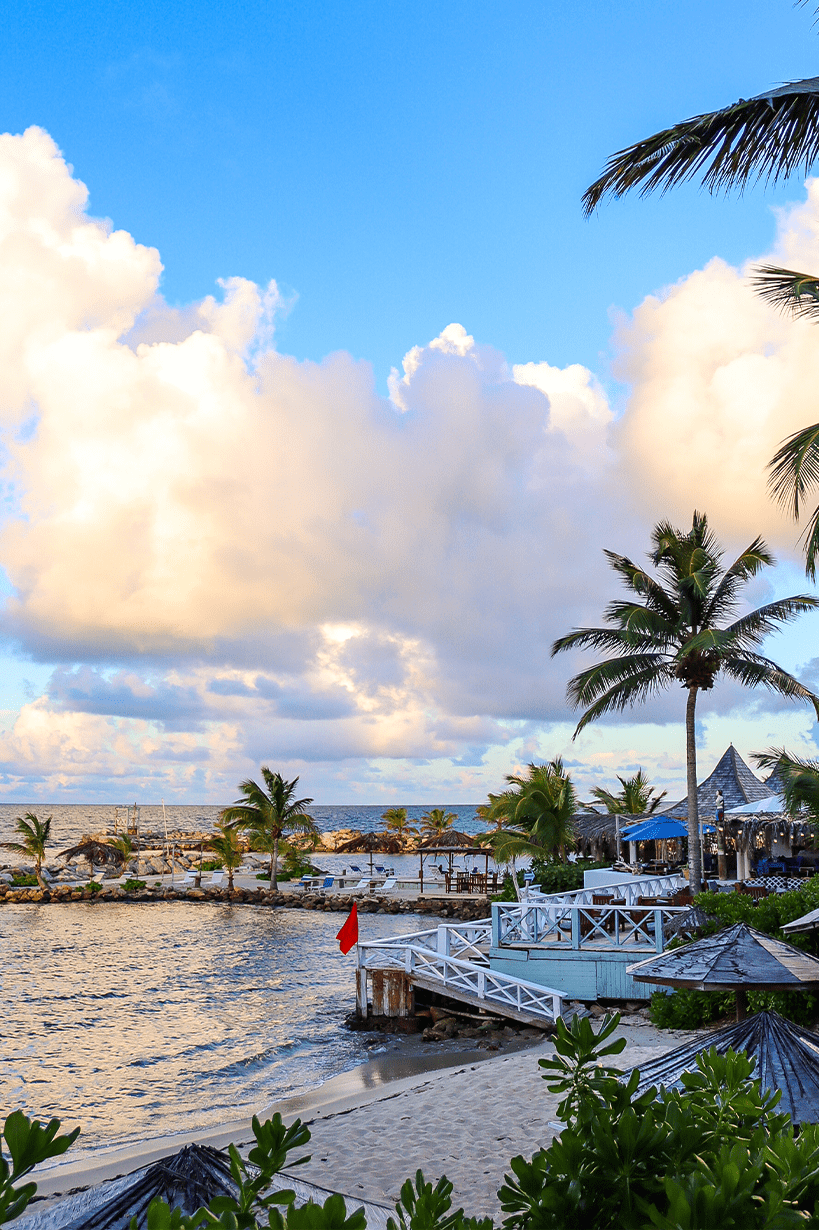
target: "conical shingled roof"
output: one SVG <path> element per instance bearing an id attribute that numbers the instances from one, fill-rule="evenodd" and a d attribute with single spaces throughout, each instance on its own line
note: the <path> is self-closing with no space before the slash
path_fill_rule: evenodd
<path id="1" fill-rule="evenodd" d="M 697 1055 L 713 1047 L 722 1056 L 729 1050 L 743 1051 L 756 1061 L 753 1077 L 759 1080 L 764 1091 L 781 1090 L 782 1096 L 778 1110 L 789 1114 L 795 1123 L 819 1123 L 819 1035 L 804 1029 L 772 1012 L 762 1011 L 741 1022 L 685 1044 L 640 1067 L 641 1080 L 636 1092 L 636 1097 L 652 1086 L 681 1087 L 682 1073 L 695 1070 Z"/>
<path id="2" fill-rule="evenodd" d="M 729 811 L 733 808 L 769 797 L 775 793 L 774 789 L 756 777 L 734 747 L 730 745 L 708 778 L 698 786 L 697 797 L 700 817 L 716 813 L 716 791 L 721 790 L 723 794 L 725 810 Z M 687 797 L 663 810 L 662 816 L 687 817 Z"/>
<path id="3" fill-rule="evenodd" d="M 796 990 L 819 985 L 819 960 L 794 946 L 740 923 L 711 936 L 629 966 L 626 971 L 637 981 L 677 987 L 686 986 L 701 990 L 729 990 L 762 987 L 767 989 Z"/>

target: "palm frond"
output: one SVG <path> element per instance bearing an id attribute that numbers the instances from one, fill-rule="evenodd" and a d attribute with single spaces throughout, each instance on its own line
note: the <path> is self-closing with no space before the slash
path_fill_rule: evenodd
<path id="1" fill-rule="evenodd" d="M 655 644 L 658 638 L 665 638 L 671 645 L 677 638 L 677 621 L 672 621 L 666 616 L 657 611 L 633 602 L 618 600 L 613 600 L 605 609 L 604 618 L 609 622 L 618 626 L 620 630 L 637 637 L 645 637 Z"/>
<path id="2" fill-rule="evenodd" d="M 770 660 L 754 653 L 727 657 L 721 661 L 721 669 L 728 675 L 744 685 L 752 687 L 761 685 L 787 698 L 810 701 L 819 719 L 819 699 L 794 677 Z"/>
<path id="3" fill-rule="evenodd" d="M 792 621 L 802 614 L 819 608 L 819 599 L 809 595 L 796 595 L 775 601 L 748 613 L 723 630 L 727 638 L 730 637 L 738 647 L 761 643 L 765 637 L 778 630 L 779 626 Z"/>
<path id="4" fill-rule="evenodd" d="M 572 707 L 585 707 L 597 701 L 599 697 L 619 687 L 629 688 L 634 680 L 641 684 L 639 693 L 635 692 L 634 699 L 639 695 L 642 700 L 652 692 L 660 690 L 672 679 L 672 667 L 668 659 L 661 654 L 636 654 L 606 660 L 584 670 L 571 679 L 567 686 L 567 696 Z M 649 679 L 653 681 L 650 686 L 642 687 L 642 682 Z"/>
<path id="5" fill-rule="evenodd" d="M 676 604 L 673 596 L 666 592 L 656 579 L 629 558 L 604 548 L 605 554 L 613 570 L 618 573 L 628 588 L 645 599 L 650 608 L 655 610 L 669 620 L 674 620 L 676 612 Z"/>
<path id="6" fill-rule="evenodd" d="M 617 682 L 588 707 L 579 722 L 573 736 L 573 740 L 586 725 L 609 712 L 623 710 L 633 704 L 641 702 L 673 682 L 673 673 L 664 661 L 663 668 L 660 672 L 655 665 L 650 665 L 638 674 Z M 571 690 L 574 680 L 569 683 L 569 695 L 572 700 Z"/>
<path id="7" fill-rule="evenodd" d="M 733 612 L 736 608 L 738 592 L 741 587 L 764 567 L 773 565 L 775 560 L 767 545 L 761 537 L 757 537 L 724 573 L 704 614 L 703 623 L 708 624 Z"/>
<path id="8" fill-rule="evenodd" d="M 770 305 L 795 317 L 819 319 L 819 277 L 767 264 L 756 266 L 754 277 L 751 280 L 755 292 Z"/>
<path id="9" fill-rule="evenodd" d="M 801 500 L 807 488 L 819 485 L 819 424 L 814 424 L 793 434 L 784 441 L 769 464 L 769 485 L 777 502 L 786 508 L 789 504 L 794 520 L 799 518 Z"/>
<path id="10" fill-rule="evenodd" d="M 551 656 L 573 649 L 590 648 L 621 653 L 636 653 L 648 648 L 655 648 L 657 643 L 655 638 L 645 634 L 632 632 L 617 628 L 594 628 L 590 629 L 576 629 L 552 643 Z"/>
<path id="11" fill-rule="evenodd" d="M 618 198 L 639 185 L 642 196 L 656 190 L 664 191 L 701 174 L 701 184 L 711 192 L 725 191 L 759 179 L 774 183 L 801 168 L 807 173 L 819 153 L 819 77 L 792 83 L 710 113 L 696 116 L 667 128 L 612 155 L 603 173 L 583 195 L 584 212 L 589 215 L 605 197 Z"/>

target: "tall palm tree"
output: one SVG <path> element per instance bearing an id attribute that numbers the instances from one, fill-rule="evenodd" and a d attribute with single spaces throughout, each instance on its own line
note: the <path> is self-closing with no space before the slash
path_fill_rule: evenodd
<path id="1" fill-rule="evenodd" d="M 234 827 L 227 824 L 222 820 L 216 824 L 217 834 L 206 842 L 207 847 L 218 855 L 228 873 L 228 887 L 232 892 L 234 884 L 234 870 L 241 865 L 243 858 L 243 850 Z"/>
<path id="2" fill-rule="evenodd" d="M 490 844 L 497 862 L 510 864 L 516 895 L 520 898 L 515 861 L 522 857 L 549 859 L 565 856 L 566 847 L 573 843 L 572 818 L 577 809 L 576 795 L 572 781 L 559 757 L 546 764 L 530 764 L 525 775 L 507 775 L 506 780 L 512 788 L 497 796 L 490 796 L 490 807 L 499 823 L 494 831 L 482 837 L 481 844 Z"/>
<path id="3" fill-rule="evenodd" d="M 488 803 L 477 805 L 476 809 L 477 817 L 494 832 L 498 832 L 513 820 L 518 798 L 518 793 L 510 788 L 495 795 L 489 792 Z"/>
<path id="4" fill-rule="evenodd" d="M 614 794 L 598 787 L 591 790 L 591 796 L 604 805 L 608 814 L 620 814 L 637 815 L 654 813 L 666 795 L 666 791 L 656 795 L 641 767 L 636 774 L 627 780 L 617 774 L 621 787 L 619 794 Z"/>
<path id="5" fill-rule="evenodd" d="M 394 834 L 404 843 L 417 834 L 417 828 L 408 820 L 406 807 L 394 807 L 388 809 L 382 814 L 381 818 L 385 832 Z"/>
<path id="6" fill-rule="evenodd" d="M 456 813 L 448 812 L 441 808 L 432 808 L 421 817 L 420 828 L 423 834 L 433 836 L 444 832 L 455 824 L 458 818 Z"/>
<path id="7" fill-rule="evenodd" d="M 797 172 L 807 174 L 819 155 L 819 76 L 794 82 L 682 122 L 627 147 L 610 157 L 602 174 L 586 191 L 583 198 L 585 213 L 590 214 L 605 197 L 619 198 L 638 185 L 643 196 L 658 188 L 662 192 L 701 174 L 701 184 L 711 191 L 743 190 L 747 183 L 761 179 L 772 184 Z M 798 520 L 805 490 L 819 486 L 819 422 L 788 436 L 770 463 L 770 484 L 774 498 Z M 768 302 L 797 316 L 819 319 L 819 276 L 770 265 L 758 266 L 754 280 L 756 291 Z M 803 534 L 807 575 L 815 581 L 819 542 L 819 505 Z"/>
<path id="8" fill-rule="evenodd" d="M 42 874 L 42 865 L 46 855 L 46 846 L 50 839 L 52 816 L 41 821 L 34 812 L 26 812 L 24 818 L 18 817 L 13 825 L 21 840 L 15 842 L 1 842 L 0 846 L 33 859 L 35 864 L 35 873 L 39 886 L 44 889 L 47 887 Z"/>
<path id="9" fill-rule="evenodd" d="M 221 811 L 221 819 L 232 827 L 247 830 L 266 843 L 264 847 L 270 854 L 269 875 L 271 889 L 277 889 L 277 864 L 279 839 L 295 833 L 318 835 L 318 830 L 313 819 L 303 810 L 313 802 L 312 798 L 294 799 L 299 777 L 289 783 L 279 774 L 262 765 L 261 772 L 267 789 L 250 779 L 241 783 L 239 789 L 243 798 Z"/>
<path id="10" fill-rule="evenodd" d="M 760 684 L 784 696 L 811 701 L 819 717 L 819 701 L 806 687 L 775 663 L 755 651 L 758 644 L 778 626 L 819 605 L 815 597 L 800 595 L 776 601 L 734 619 L 742 586 L 775 560 L 759 537 L 724 571 L 721 565 L 722 553 L 704 514 L 694 513 L 691 531 L 684 532 L 663 521 L 653 529 L 650 561 L 658 573 L 656 577 L 624 556 L 606 550 L 608 560 L 634 598 L 611 602 L 604 614 L 608 627 L 576 630 L 554 642 L 551 655 L 577 648 L 609 651 L 613 655 L 580 672 L 568 684 L 568 698 L 573 707 L 585 707 L 574 737 L 589 723 L 610 712 L 623 710 L 676 683 L 687 692 L 686 725 L 689 860 L 692 889 L 698 891 L 701 881 L 695 730 L 697 693 L 711 689 L 720 673 L 749 687 Z"/>

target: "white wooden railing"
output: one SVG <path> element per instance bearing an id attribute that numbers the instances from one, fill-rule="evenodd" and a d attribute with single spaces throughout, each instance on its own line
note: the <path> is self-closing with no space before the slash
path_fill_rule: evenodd
<path id="1" fill-rule="evenodd" d="M 479 1000 L 490 1009 L 494 1007 L 500 1011 L 511 1009 L 553 1022 L 561 1015 L 563 998 L 562 992 L 489 969 L 487 965 L 450 956 L 426 946 L 405 942 L 412 937 L 404 936 L 388 941 L 365 942 L 358 946 L 358 965 L 364 969 L 403 968 L 407 974 L 439 985 L 442 992 L 448 992 L 457 998 L 459 993 Z"/>
<path id="2" fill-rule="evenodd" d="M 638 897 L 653 896 L 662 896 L 687 886 L 689 882 L 681 874 L 671 875 L 642 875 L 623 880 L 619 880 L 561 893 L 544 893 L 538 888 L 525 889 L 526 901 L 539 904 L 546 902 L 557 905 L 592 905 L 594 896 L 606 893 L 614 893 L 629 906 L 637 904 Z"/>
<path id="3" fill-rule="evenodd" d="M 364 947 L 380 950 L 387 956 L 390 949 L 401 950 L 408 946 L 419 948 L 460 959 L 474 961 L 483 965 L 489 964 L 487 955 L 492 933 L 491 918 L 463 924 L 442 924 L 435 928 L 367 942 Z"/>
<path id="4" fill-rule="evenodd" d="M 492 948 L 515 945 L 558 945 L 565 948 L 568 941 L 574 949 L 602 949 L 625 948 L 662 952 L 665 946 L 667 929 L 670 923 L 690 907 L 649 905 L 633 906 L 589 906 L 582 904 L 520 904 L 494 903 Z"/>

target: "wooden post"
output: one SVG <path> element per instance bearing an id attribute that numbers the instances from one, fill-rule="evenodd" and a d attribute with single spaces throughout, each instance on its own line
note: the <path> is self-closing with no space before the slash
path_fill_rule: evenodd
<path id="1" fill-rule="evenodd" d="M 367 971 L 366 967 L 359 966 L 356 970 L 356 1014 L 359 1019 L 366 1020 L 368 1015 L 367 982 Z"/>
<path id="2" fill-rule="evenodd" d="M 747 996 L 745 986 L 736 988 L 736 1018 L 737 1022 L 745 1021 L 747 1014 Z"/>

